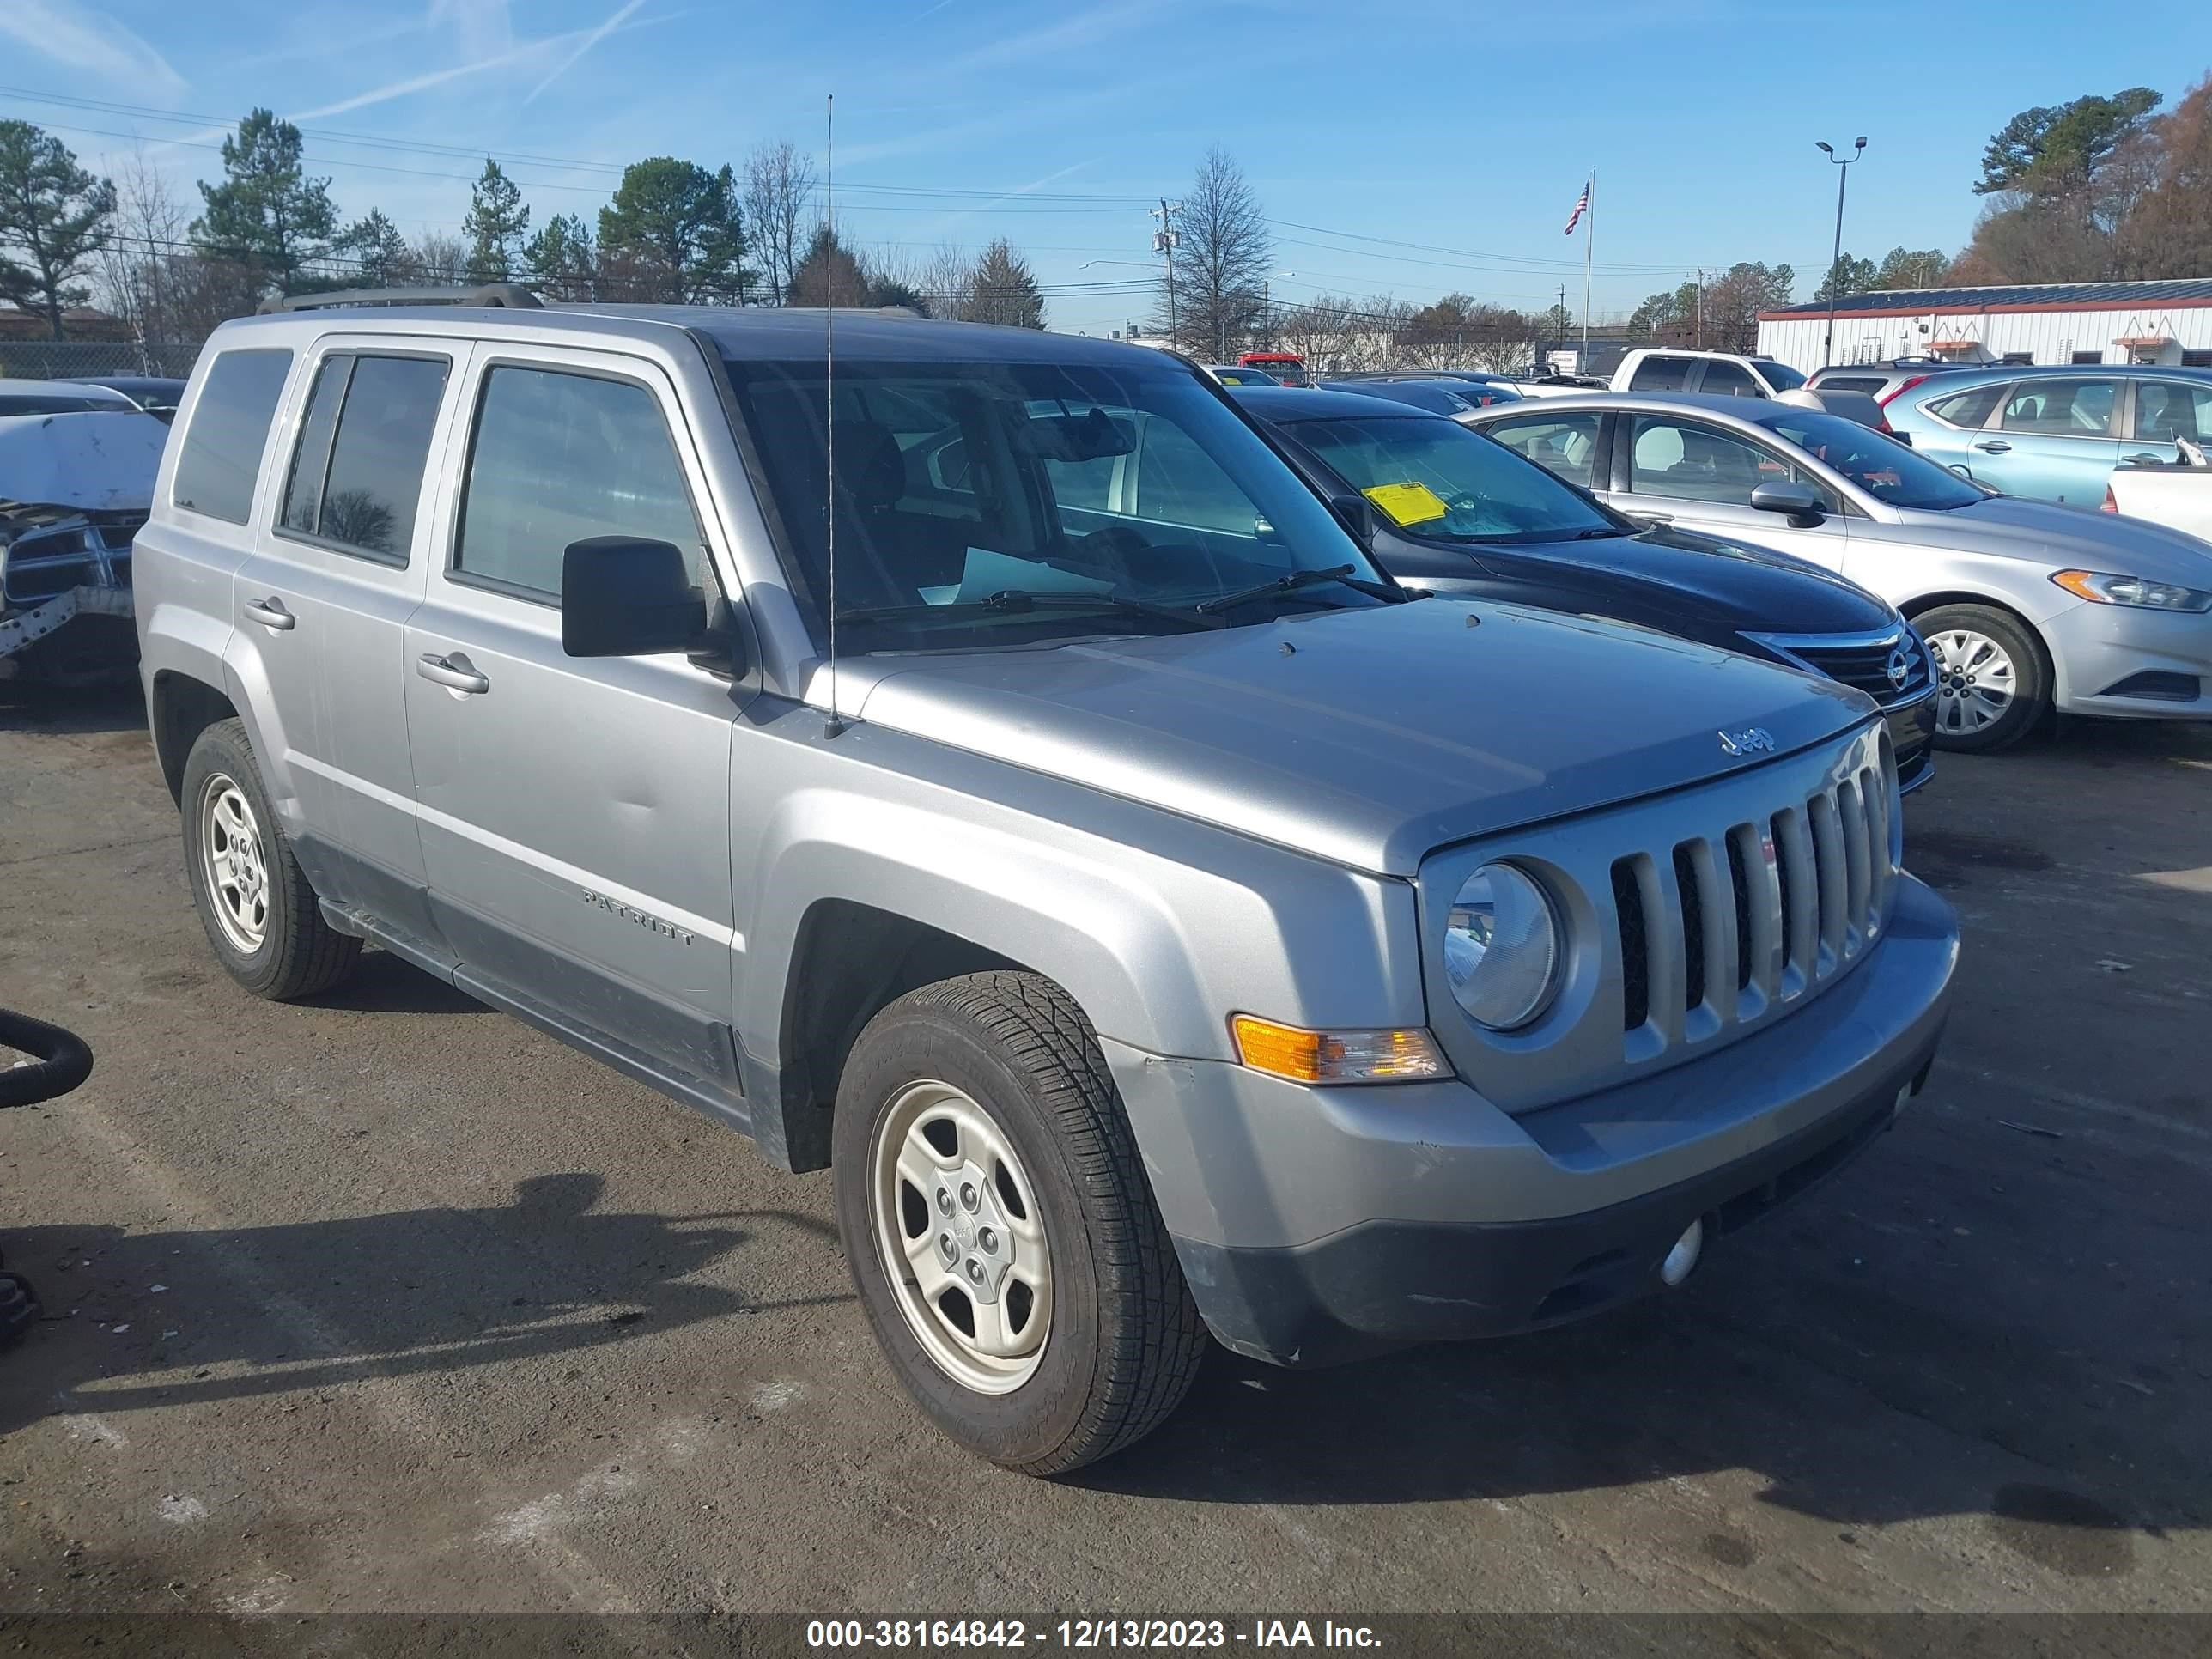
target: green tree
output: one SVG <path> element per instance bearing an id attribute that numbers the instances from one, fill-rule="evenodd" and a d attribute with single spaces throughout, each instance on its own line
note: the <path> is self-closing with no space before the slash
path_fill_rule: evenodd
<path id="1" fill-rule="evenodd" d="M 362 287 L 385 287 L 397 284 L 406 275 L 411 251 L 399 229 L 380 210 L 372 209 L 368 214 L 352 222 L 334 239 L 333 247 L 357 264 L 359 272 L 355 279 Z"/>
<path id="2" fill-rule="evenodd" d="M 2139 130 L 2162 100 L 2159 93 L 2139 86 L 2110 96 L 2087 95 L 2057 106 L 2037 106 L 2016 113 L 1985 147 L 1981 178 L 1972 186 L 1977 194 L 2022 191 L 2036 194 L 2075 188 L 2089 181 L 2125 139 Z"/>
<path id="3" fill-rule="evenodd" d="M 483 173 L 471 189 L 471 206 L 463 223 L 463 233 L 470 243 L 468 270 L 472 279 L 482 282 L 505 282 L 512 276 L 529 227 L 530 209 L 522 202 L 519 187 L 506 176 L 495 161 L 487 156 Z"/>
<path id="4" fill-rule="evenodd" d="M 325 257 L 336 229 L 336 212 L 329 195 L 329 180 L 307 178 L 302 168 L 302 141 L 299 128 L 258 107 L 240 121 L 238 131 L 222 144 L 224 179 L 218 184 L 200 183 L 204 210 L 189 231 L 193 241 L 209 256 L 242 263 L 286 292 L 301 288 L 303 266 Z"/>
<path id="5" fill-rule="evenodd" d="M 876 303 L 873 281 L 860 261 L 827 225 L 818 228 L 791 276 L 785 293 L 787 306 L 819 308 L 832 304 L 850 307 Z"/>
<path id="6" fill-rule="evenodd" d="M 1845 252 L 1838 258 L 1813 296 L 1814 303 L 1825 303 L 1832 298 L 1840 300 L 1851 295 L 1865 292 L 1875 285 L 1879 269 L 1874 261 Z"/>
<path id="7" fill-rule="evenodd" d="M 114 185 L 78 167 L 75 155 L 61 142 L 27 122 L 0 119 L 0 296 L 45 315 L 52 339 L 63 339 L 63 310 L 88 298 L 88 290 L 78 279 L 88 274 L 111 236 L 116 205 Z"/>
<path id="8" fill-rule="evenodd" d="M 597 270 L 596 253 L 589 230 L 580 215 L 556 215 L 532 239 L 523 254 L 524 264 L 536 283 L 551 297 L 572 302 L 592 299 Z"/>
<path id="9" fill-rule="evenodd" d="M 1044 302 L 1039 285 L 1029 264 L 1013 251 L 1008 240 L 1001 236 L 990 243 L 976 261 L 969 289 L 959 313 L 966 320 L 1039 330 L 1044 328 Z"/>
<path id="10" fill-rule="evenodd" d="M 680 303 L 742 303 L 753 274 L 744 264 L 744 243 L 735 177 L 730 166 L 712 173 L 690 161 L 657 156 L 629 165 L 610 204 L 599 211 L 599 240 L 602 252 L 619 264 L 646 296 Z"/>
<path id="11" fill-rule="evenodd" d="M 1893 248 L 1881 262 L 1869 287 L 1877 290 L 1901 290 L 1929 289 L 1942 286 L 1952 261 L 1938 249 L 1911 250 L 1900 246 Z"/>

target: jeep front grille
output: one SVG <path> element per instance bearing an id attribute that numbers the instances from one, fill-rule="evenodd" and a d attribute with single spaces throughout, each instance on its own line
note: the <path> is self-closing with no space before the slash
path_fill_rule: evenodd
<path id="1" fill-rule="evenodd" d="M 1430 984 L 1431 1024 L 1460 1072 L 1507 1111 L 1531 1110 L 1724 1047 L 1824 993 L 1866 958 L 1888 924 L 1898 875 L 1895 760 L 1885 723 L 1871 719 L 1854 733 L 1821 747 L 1753 765 L 1695 787 L 1443 852 L 1425 861 L 1421 879 L 1425 940 L 1440 940 L 1453 892 L 1483 860 L 1506 859 L 1541 876 L 1570 925 L 1569 964 L 1555 1005 L 1533 1025 L 1502 1034 L 1480 1028 L 1457 1007 L 1432 945 Z"/>
<path id="2" fill-rule="evenodd" d="M 1879 936 L 1892 882 L 1889 786 L 1881 769 L 1870 764 L 1803 799 L 1674 844 L 1664 862 L 1647 851 L 1623 856 L 1612 866 L 1622 974 L 1621 1022 L 1631 1060 L 1653 1057 L 1681 1042 L 1699 1041 L 1819 986 L 1852 962 Z"/>

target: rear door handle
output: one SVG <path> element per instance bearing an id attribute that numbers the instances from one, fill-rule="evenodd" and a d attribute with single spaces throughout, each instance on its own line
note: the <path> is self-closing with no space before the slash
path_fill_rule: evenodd
<path id="1" fill-rule="evenodd" d="M 2129 455 L 2125 459 L 2127 462 L 2136 464 L 2155 465 L 2166 464 L 2170 458 L 2158 454 L 2148 453 L 2139 453 Z"/>
<path id="2" fill-rule="evenodd" d="M 456 653 L 449 655 L 426 653 L 418 659 L 416 672 L 420 677 L 454 691 L 468 695 L 477 695 L 489 691 L 489 683 L 488 677 L 476 671 L 465 655 Z"/>
<path id="3" fill-rule="evenodd" d="M 244 605 L 245 613 L 252 619 L 275 631 L 290 630 L 295 626 L 296 618 L 286 607 L 281 599 L 273 595 L 264 599 L 248 599 Z"/>
<path id="4" fill-rule="evenodd" d="M 1996 454 L 2008 453 L 2012 447 L 2008 443 L 2002 441 L 1991 440 L 1978 442 L 1972 447 L 1985 453 Z"/>

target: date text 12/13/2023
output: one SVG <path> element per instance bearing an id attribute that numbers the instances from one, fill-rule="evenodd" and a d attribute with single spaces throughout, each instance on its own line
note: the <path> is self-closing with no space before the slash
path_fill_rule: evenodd
<path id="1" fill-rule="evenodd" d="M 937 1619 L 811 1620 L 806 1626 L 805 1644 L 813 1650 L 878 1650 L 931 1651 L 958 1648 L 1054 1649 L 1064 1650 L 1223 1649 L 1238 1645 L 1262 1649 L 1376 1649 L 1382 1643 L 1369 1626 L 1298 1619 L 1260 1619 L 1234 1622 L 1216 1619 L 959 1620 Z"/>

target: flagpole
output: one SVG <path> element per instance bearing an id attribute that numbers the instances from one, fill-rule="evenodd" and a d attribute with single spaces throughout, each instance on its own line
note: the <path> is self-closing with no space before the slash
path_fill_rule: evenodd
<path id="1" fill-rule="evenodd" d="M 1581 352 L 1577 365 L 1577 373 L 1587 377 L 1589 372 L 1589 314 L 1592 262 L 1595 228 L 1595 168 L 1589 174 L 1588 222 L 1585 230 L 1585 288 L 1583 319 Z"/>

